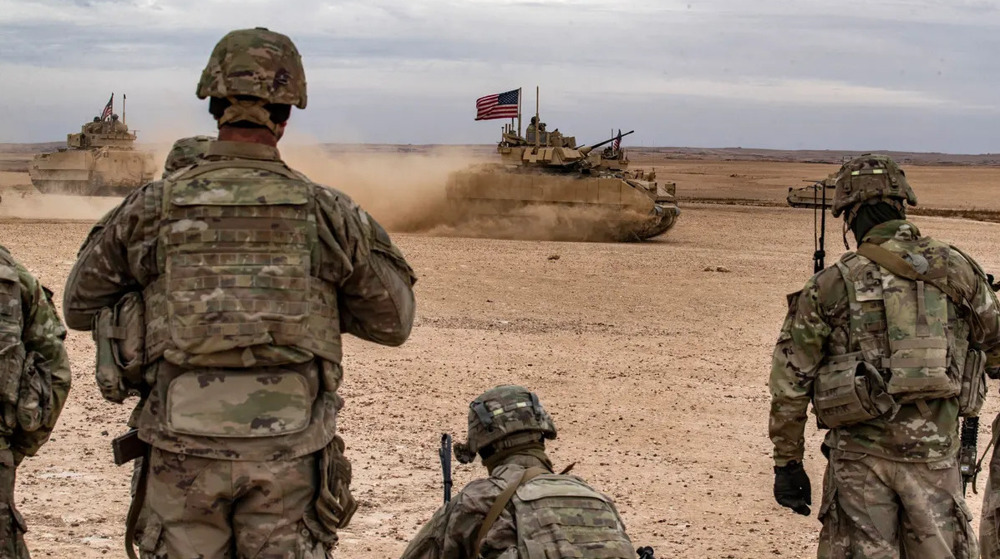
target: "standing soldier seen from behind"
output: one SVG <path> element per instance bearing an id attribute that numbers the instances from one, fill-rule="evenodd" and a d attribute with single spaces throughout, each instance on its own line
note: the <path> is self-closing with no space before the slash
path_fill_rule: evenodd
<path id="1" fill-rule="evenodd" d="M 774 495 L 779 504 L 806 516 L 810 513 L 810 482 L 803 468 L 804 429 L 811 400 L 820 428 L 828 430 L 821 450 L 828 459 L 818 517 L 822 523 L 818 554 L 820 558 L 884 558 L 933 559 L 978 557 L 978 545 L 970 525 L 959 467 L 959 418 L 977 416 L 986 392 L 984 373 L 998 363 L 987 362 L 986 353 L 1000 343 L 1000 317 L 997 300 L 980 266 L 957 248 L 920 234 L 918 227 L 905 219 L 905 204 L 917 204 L 903 171 L 887 156 L 864 155 L 845 164 L 837 174 L 832 215 L 844 215 L 846 233 L 851 230 L 859 247 L 811 278 L 802 291 L 789 296 L 789 309 L 774 351 L 770 382 L 772 398 L 769 431 L 774 446 L 775 474 Z"/>
<path id="2" fill-rule="evenodd" d="M 349 491 L 350 467 L 335 422 L 343 401 L 337 394 L 342 378 L 341 333 L 386 345 L 399 345 L 408 338 L 414 314 L 413 272 L 382 227 L 346 195 L 313 183 L 283 163 L 275 146 L 284 132 L 292 106 L 306 107 L 306 82 L 298 50 L 287 36 L 261 28 L 229 32 L 215 47 L 196 89 L 220 127 L 217 140 L 190 165 L 130 194 L 89 237 L 68 280 L 64 300 L 69 327 L 93 332 L 98 348 L 98 383 L 106 398 L 119 402 L 132 393 L 143 397 L 135 418 L 139 438 L 150 445 L 130 516 L 127 542 L 133 533 L 144 558 L 325 558 L 357 506 Z"/>
<path id="3" fill-rule="evenodd" d="M 455 445 L 455 456 L 461 463 L 471 463 L 478 453 L 489 473 L 489 477 L 472 482 L 436 512 L 410 543 L 402 559 L 491 559 L 499 557 L 506 559 L 545 557 L 557 558 L 572 557 L 590 559 L 632 559 L 636 556 L 621 519 L 610 498 L 594 490 L 578 477 L 554 473 L 552 462 L 546 454 L 544 440 L 556 438 L 555 426 L 535 394 L 520 386 L 505 385 L 492 388 L 470 403 L 467 443 Z"/>
<path id="4" fill-rule="evenodd" d="M 6 248 L 0 246 L 0 559 L 27 559 L 29 554 L 23 538 L 26 528 L 24 520 L 14 506 L 15 471 L 26 456 L 34 456 L 49 437 L 65 402 L 71 385 L 70 364 L 64 347 L 65 329 L 58 316 L 49 291 L 21 265 L 16 262 Z"/>

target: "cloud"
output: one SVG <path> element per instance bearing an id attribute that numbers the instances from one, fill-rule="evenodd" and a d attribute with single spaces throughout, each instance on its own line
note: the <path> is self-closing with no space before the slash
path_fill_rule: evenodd
<path id="1" fill-rule="evenodd" d="M 320 140 L 423 142 L 492 142 L 493 128 L 470 120 L 472 100 L 485 93 L 523 86 L 530 105 L 534 85 L 541 85 L 543 108 L 549 116 L 588 122 L 587 114 L 613 121 L 613 110 L 645 109 L 649 122 L 703 120 L 699 114 L 672 114 L 670 106 L 733 107 L 758 111 L 814 111 L 818 120 L 845 110 L 880 109 L 907 116 L 910 137 L 928 136 L 955 123 L 955 114 L 996 113 L 995 91 L 1000 84 L 999 38 L 994 36 L 1000 16 L 995 2 L 958 0 L 945 3 L 929 0 L 842 1 L 632 0 L 340 0 L 297 0 L 293 11 L 277 0 L 0 0 L 0 75 L 9 76 L 0 105 L 0 139 L 48 139 L 61 136 L 102 106 L 109 91 L 128 92 L 135 122 L 149 132 L 175 113 L 191 119 L 204 119 L 204 105 L 193 98 L 194 85 L 214 43 L 229 29 L 265 24 L 292 37 L 302 52 L 310 88 L 310 110 L 294 119 Z M 765 129 L 748 131 L 748 145 L 780 142 Z M 672 141 L 673 126 L 646 132 L 653 141 Z M 26 124 L 24 100 L 44 109 Z M 593 123 L 594 133 L 607 131 L 608 121 Z M 976 146 L 1000 149 L 1000 139 Z"/>

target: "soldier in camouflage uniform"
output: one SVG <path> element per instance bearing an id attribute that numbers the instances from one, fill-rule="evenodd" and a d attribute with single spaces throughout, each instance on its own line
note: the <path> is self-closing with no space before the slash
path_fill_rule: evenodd
<path id="1" fill-rule="evenodd" d="M 289 37 L 261 28 L 229 32 L 215 47 L 196 90 L 219 124 L 219 137 L 197 161 L 133 192 L 91 233 L 67 281 L 64 303 L 68 326 L 86 331 L 96 324 L 99 388 L 113 402 L 137 392 L 145 400 L 136 420 L 139 438 L 149 444 L 145 482 L 140 484 L 132 507 L 142 504 L 135 537 L 144 558 L 325 558 L 357 506 L 349 491 L 350 467 L 335 422 L 343 402 L 337 393 L 341 380 L 341 333 L 386 345 L 399 345 L 408 338 L 414 314 L 413 272 L 383 228 L 345 194 L 316 184 L 283 163 L 275 146 L 285 129 L 292 105 L 306 107 L 306 83 L 299 53 Z M 113 359 L 101 355 L 110 346 Z"/>
<path id="2" fill-rule="evenodd" d="M 545 452 L 544 440 L 557 437 L 555 426 L 535 394 L 522 387 L 507 385 L 493 388 L 476 398 L 470 406 L 467 444 L 455 445 L 455 456 L 463 463 L 471 463 L 478 453 L 491 476 L 470 483 L 453 499 L 440 508 L 410 543 L 402 559 L 423 559 L 565 557 L 592 559 L 632 559 L 635 555 L 621 519 L 610 498 L 594 490 L 578 477 L 554 472 L 552 463 Z"/>
<path id="3" fill-rule="evenodd" d="M 211 144 L 216 138 L 204 135 L 199 135 L 180 139 L 175 141 L 165 160 L 163 174 L 161 178 L 166 179 L 168 175 L 173 173 L 180 169 L 196 164 L 208 151 Z"/>
<path id="4" fill-rule="evenodd" d="M 775 497 L 779 504 L 807 516 L 811 499 L 810 482 L 802 466 L 807 408 L 811 400 L 820 427 L 828 430 L 822 450 L 828 458 L 819 517 L 822 523 L 818 556 L 822 558 L 978 558 L 978 545 L 972 532 L 957 462 L 960 417 L 976 416 L 985 396 L 985 372 L 998 364 L 985 353 L 1000 344 L 1000 315 L 997 301 L 984 273 L 972 259 L 953 247 L 920 234 L 917 226 L 905 220 L 905 204 L 915 205 L 916 199 L 902 170 L 887 156 L 865 155 L 846 163 L 837 174 L 833 216 L 843 214 L 847 226 L 860 247 L 810 279 L 802 291 L 788 296 L 789 309 L 773 354 L 769 432 L 774 445 Z"/>
<path id="5" fill-rule="evenodd" d="M 16 262 L 4 247 L 0 246 L 0 559 L 27 559 L 29 554 L 24 542 L 25 522 L 14 506 L 15 470 L 26 456 L 33 456 L 48 439 L 65 402 L 71 385 L 70 365 L 63 343 L 66 331 L 51 300 L 51 292 L 44 287 L 22 266 Z"/>

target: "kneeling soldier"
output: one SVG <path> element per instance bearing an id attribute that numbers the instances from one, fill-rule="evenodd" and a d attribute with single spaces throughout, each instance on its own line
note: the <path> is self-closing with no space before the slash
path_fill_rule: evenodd
<path id="1" fill-rule="evenodd" d="M 593 489 L 577 476 L 554 473 L 552 463 L 545 452 L 544 440 L 555 438 L 557 430 L 535 394 L 520 386 L 498 386 L 477 397 L 470 406 L 467 444 L 456 444 L 455 455 L 461 463 L 471 463 L 478 452 L 491 477 L 470 482 L 456 497 L 440 508 L 420 531 L 403 554 L 403 559 L 484 558 L 575 557 L 601 559 L 633 559 L 635 555 L 623 522 L 610 498 Z"/>

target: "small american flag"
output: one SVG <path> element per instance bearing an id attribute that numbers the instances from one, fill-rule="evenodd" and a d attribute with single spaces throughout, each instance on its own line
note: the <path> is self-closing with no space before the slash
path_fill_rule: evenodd
<path id="1" fill-rule="evenodd" d="M 106 120 L 111 117 L 113 109 L 113 92 L 108 102 L 104 108 L 101 115 L 101 120 Z"/>
<path id="2" fill-rule="evenodd" d="M 617 135 L 614 140 L 612 144 L 612 150 L 616 152 L 619 151 L 621 143 L 622 135 L 620 129 L 619 129 Z"/>
<path id="3" fill-rule="evenodd" d="M 501 93 L 489 95 L 480 98 L 476 100 L 477 113 L 476 120 L 485 120 L 507 118 L 513 118 L 518 116 L 520 90 L 517 89 Z"/>

